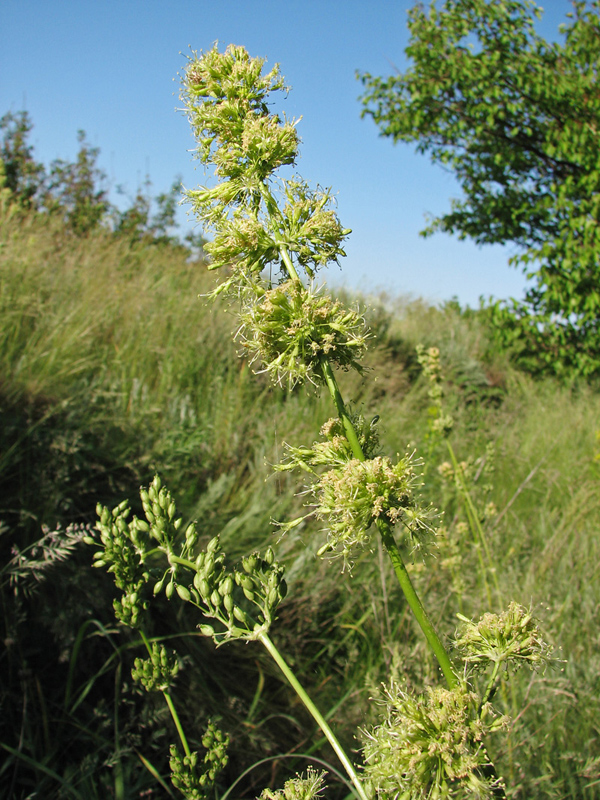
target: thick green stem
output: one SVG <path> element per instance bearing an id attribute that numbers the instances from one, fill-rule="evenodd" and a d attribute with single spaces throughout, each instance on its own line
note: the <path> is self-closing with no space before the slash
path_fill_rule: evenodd
<path id="1" fill-rule="evenodd" d="M 353 765 L 325 719 L 306 692 L 268 635 L 265 633 L 260 636 L 260 640 L 279 667 L 288 681 L 304 704 L 331 745 L 353 784 L 361 800 L 370 800 L 361 783 Z"/>
<path id="2" fill-rule="evenodd" d="M 348 440 L 355 456 L 359 461 L 364 461 L 365 457 L 356 432 L 347 412 L 334 374 L 330 363 L 326 356 L 320 355 L 320 362 L 321 369 L 331 396 L 334 402 L 339 417 L 342 422 Z"/>

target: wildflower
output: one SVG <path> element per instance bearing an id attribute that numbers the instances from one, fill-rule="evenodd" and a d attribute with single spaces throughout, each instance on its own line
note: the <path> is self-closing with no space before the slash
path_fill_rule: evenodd
<path id="1" fill-rule="evenodd" d="M 315 384 L 323 379 L 320 363 L 320 358 L 326 355 L 329 361 L 341 367 L 362 370 L 359 360 L 365 349 L 368 333 L 364 320 L 358 312 L 343 307 L 341 303 L 328 296 L 305 288 L 296 282 L 288 281 L 265 293 L 260 301 L 248 305 L 240 314 L 241 324 L 238 334 L 243 348 L 249 353 L 252 362 L 258 361 L 277 383 L 287 382 L 290 387 L 307 380 Z"/>
<path id="2" fill-rule="evenodd" d="M 264 790 L 260 797 L 260 800 L 315 800 L 322 796 L 324 773 L 318 773 L 311 768 L 308 768 L 306 777 L 299 775 L 285 783 L 283 790 L 274 792 L 268 789 Z"/>
<path id="3" fill-rule="evenodd" d="M 452 690 L 428 687 L 426 694 L 415 697 L 405 693 L 395 683 L 386 689 L 386 719 L 379 725 L 364 734 L 365 775 L 378 795 L 387 799 L 440 800 L 444 798 L 491 798 L 500 782 L 489 776 L 490 759 L 482 742 L 485 735 L 503 725 L 504 719 L 492 719 L 487 723 L 484 718 L 491 715 L 491 709 L 485 708 L 483 718 L 477 716 L 478 696 L 460 687 Z"/>
<path id="4" fill-rule="evenodd" d="M 507 610 L 500 614 L 486 613 L 476 623 L 459 614 L 461 622 L 456 633 L 455 646 L 463 654 L 464 661 L 477 667 L 484 667 L 490 662 L 497 664 L 505 663 L 515 667 L 528 663 L 532 669 L 547 664 L 550 659 L 552 648 L 544 640 L 537 623 L 530 610 L 515 602 L 511 602 Z"/>

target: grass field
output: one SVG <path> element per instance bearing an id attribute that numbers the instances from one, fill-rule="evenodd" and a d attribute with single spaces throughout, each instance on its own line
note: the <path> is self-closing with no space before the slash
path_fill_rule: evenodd
<path id="1" fill-rule="evenodd" d="M 310 443 L 333 410 L 327 397 L 274 389 L 236 353 L 234 314 L 199 297 L 212 286 L 211 274 L 181 247 L 129 243 L 102 231 L 77 239 L 52 218 L 17 214 L 6 203 L 0 213 L 0 571 L 4 645 L 0 659 L 0 796 L 22 800 L 31 797 L 169 797 L 166 751 L 172 734 L 163 707 L 133 686 L 128 673 L 137 649 L 135 634 L 117 627 L 111 610 L 111 580 L 91 568 L 90 549 L 58 534 L 35 547 L 43 532 L 94 523 L 96 502 L 112 506 L 127 497 L 136 508 L 138 488 L 158 472 L 174 494 L 185 519 L 197 519 L 203 541 L 218 533 L 232 557 L 278 542 L 272 522 L 301 511 L 304 501 L 294 477 L 271 474 L 286 441 Z M 534 380 L 512 368 L 507 355 L 496 351 L 480 315 L 398 298 L 359 297 L 374 332 L 367 377 L 342 373 L 343 392 L 365 416 L 380 414 L 383 451 L 392 454 L 414 449 L 426 458 L 426 497 L 439 509 L 439 549 L 434 558 L 412 560 L 411 573 L 444 637 L 452 637 L 458 612 L 474 617 L 514 600 L 533 608 L 562 662 L 542 673 L 517 675 L 495 703 L 514 718 L 494 757 L 512 798 L 600 798 L 600 736 L 599 545 L 600 398 L 595 387 Z M 394 675 L 419 688 L 431 681 L 436 671 L 382 557 L 359 559 L 351 574 L 314 555 L 322 541 L 317 524 L 309 523 L 277 544 L 277 557 L 286 564 L 290 590 L 272 634 L 346 744 L 356 750 L 356 728 L 368 724 L 379 681 Z M 332 761 L 332 754 L 262 653 L 248 644 L 217 649 L 193 634 L 196 622 L 164 600 L 154 622 L 156 635 L 177 636 L 186 664 L 177 688 L 188 729 L 202 731 L 205 719 L 218 714 L 233 743 L 222 792 L 246 769 L 250 770 L 230 796 L 251 798 L 306 766 L 309 756 Z M 470 490 L 481 516 L 491 559 L 482 572 L 480 547 L 465 524 L 464 496 L 444 474 L 449 457 L 445 442 L 429 437 L 429 397 L 415 352 L 418 344 L 440 347 L 446 407 L 455 419 L 450 441 L 458 459 L 465 462 Z M 332 781 L 332 791 L 344 798 L 348 790 Z"/>

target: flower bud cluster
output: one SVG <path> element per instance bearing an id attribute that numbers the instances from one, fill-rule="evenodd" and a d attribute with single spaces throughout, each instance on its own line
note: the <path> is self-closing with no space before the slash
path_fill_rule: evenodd
<path id="1" fill-rule="evenodd" d="M 217 645 L 232 639 L 252 640 L 257 639 L 270 628 L 278 605 L 285 596 L 287 587 L 284 577 L 284 568 L 275 562 L 273 550 L 269 547 L 264 556 L 254 553 L 242 559 L 242 570 L 227 571 L 225 564 L 225 557 L 220 547 L 219 536 L 209 542 L 206 551 L 196 557 L 196 569 L 192 584 L 188 587 L 178 583 L 176 589 L 181 599 L 191 602 L 201 608 L 205 616 L 220 622 L 220 627 L 205 623 L 198 626 L 203 635 L 212 637 Z"/>
<path id="2" fill-rule="evenodd" d="M 359 360 L 365 351 L 368 332 L 363 318 L 358 312 L 346 308 L 326 294 L 320 294 L 293 281 L 287 281 L 264 294 L 259 302 L 247 305 L 241 313 L 241 326 L 238 333 L 243 349 L 249 353 L 251 363 L 259 361 L 262 367 L 278 384 L 287 383 L 290 388 L 307 380 L 313 383 L 324 382 L 320 361 L 325 355 L 328 361 L 346 369 L 352 367 L 362 372 Z"/>
<path id="3" fill-rule="evenodd" d="M 136 658 L 131 672 L 133 680 L 140 683 L 148 692 L 157 691 L 165 691 L 169 688 L 180 669 L 180 662 L 175 651 L 168 652 L 164 645 L 153 641 L 150 657 L 146 659 Z"/>
<path id="4" fill-rule="evenodd" d="M 318 773 L 309 766 L 306 776 L 302 775 L 298 775 L 285 783 L 283 790 L 277 791 L 272 791 L 266 788 L 260 796 L 259 800 L 316 800 L 321 797 L 324 786 L 324 773 Z"/>
<path id="5" fill-rule="evenodd" d="M 442 374 L 440 360 L 440 353 L 438 347 L 431 347 L 426 350 L 423 345 L 417 345 L 417 358 L 429 383 L 428 395 L 433 403 L 430 409 L 430 427 L 432 432 L 447 437 L 450 433 L 454 424 L 454 419 L 443 411 L 443 397 Z"/>
<path id="6" fill-rule="evenodd" d="M 517 667 L 526 664 L 535 669 L 546 665 L 551 659 L 552 647 L 545 642 L 539 627 L 530 610 L 515 602 L 511 602 L 507 610 L 500 614 L 486 613 L 476 623 L 462 615 L 458 615 L 461 623 L 456 633 L 455 646 L 461 653 L 465 662 L 477 668 L 485 668 L 491 663 Z"/>
<path id="7" fill-rule="evenodd" d="M 361 461 L 355 457 L 339 420 L 331 420 L 320 429 L 324 441 L 314 443 L 311 448 L 287 448 L 290 460 L 277 466 L 278 471 L 300 468 L 315 477 L 306 490 L 314 497 L 313 511 L 306 516 L 281 525 L 284 532 L 292 529 L 308 517 L 313 516 L 326 523 L 327 543 L 318 551 L 320 555 L 328 551 L 349 560 L 354 550 L 368 546 L 371 540 L 371 529 L 374 522 L 383 521 L 393 526 L 402 523 L 414 547 L 420 545 L 420 534 L 431 529 L 429 522 L 435 514 L 430 507 L 421 507 L 415 491 L 420 484 L 420 477 L 416 470 L 422 463 L 411 455 L 407 455 L 394 462 L 388 457 L 373 454 L 378 442 L 372 426 L 365 426 L 363 420 L 356 423 L 357 430 L 361 432 L 367 458 Z"/>
<path id="8" fill-rule="evenodd" d="M 145 563 L 148 548 L 147 537 L 144 531 L 138 528 L 136 517 L 128 524 L 127 519 L 130 513 L 128 502 L 124 501 L 111 512 L 108 508 L 98 505 L 97 512 L 99 519 L 97 527 L 100 533 L 100 542 L 102 549 L 96 552 L 93 558 L 93 567 L 108 567 L 108 571 L 113 573 L 116 587 L 122 591 L 122 597 L 113 601 L 115 616 L 123 623 L 134 628 L 139 627 L 143 613 L 148 607 L 146 584 L 149 577 L 149 570 Z M 85 537 L 84 541 L 89 544 L 98 545 L 97 541 L 91 537 Z"/>
<path id="9" fill-rule="evenodd" d="M 485 735 L 504 726 L 505 718 L 493 718 L 489 707 L 483 708 L 481 716 L 477 713 L 478 696 L 460 686 L 452 690 L 428 687 L 425 695 L 409 696 L 393 683 L 386 691 L 386 718 L 382 724 L 364 733 L 365 776 L 379 797 L 417 800 L 455 798 L 492 798 L 499 787 L 497 781 L 489 777 L 490 760 L 482 742 Z"/>
<path id="10" fill-rule="evenodd" d="M 213 722 L 209 722 L 208 728 L 202 739 L 202 743 L 207 752 L 201 761 L 197 752 L 192 752 L 189 756 L 182 754 L 175 744 L 170 746 L 170 759 L 171 779 L 173 784 L 184 796 L 188 800 L 204 800 L 212 795 L 212 788 L 218 775 L 228 762 L 227 748 L 229 744 L 229 737 L 218 729 Z"/>

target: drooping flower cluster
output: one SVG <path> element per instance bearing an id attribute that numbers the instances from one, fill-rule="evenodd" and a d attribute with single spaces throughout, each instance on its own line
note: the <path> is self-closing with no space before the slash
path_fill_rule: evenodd
<path id="1" fill-rule="evenodd" d="M 430 521 L 434 514 L 432 508 L 421 506 L 416 491 L 421 482 L 417 469 L 421 462 L 409 454 L 393 462 L 389 457 L 374 454 L 377 438 L 373 426 L 365 426 L 364 421 L 358 417 L 356 427 L 360 431 L 367 457 L 361 460 L 355 457 L 339 420 L 329 420 L 321 429 L 322 441 L 316 442 L 309 448 L 287 447 L 288 460 L 277 466 L 278 470 L 302 469 L 315 478 L 306 490 L 314 499 L 313 510 L 307 515 L 282 525 L 283 532 L 290 530 L 312 515 L 326 524 L 327 542 L 319 549 L 319 554 L 330 552 L 350 561 L 354 550 L 370 545 L 372 524 L 382 521 L 393 527 L 401 523 L 413 546 L 419 546 L 422 533 L 430 530 Z"/>
<path id="2" fill-rule="evenodd" d="M 506 720 L 494 717 L 489 706 L 477 714 L 478 696 L 459 686 L 452 690 L 428 687 L 426 695 L 414 696 L 404 693 L 397 684 L 392 684 L 386 691 L 386 718 L 382 724 L 364 733 L 365 775 L 378 797 L 387 800 L 442 800 L 448 798 L 491 798 L 500 784 L 489 772 L 491 764 L 482 740 L 488 733 L 503 726 Z"/>

